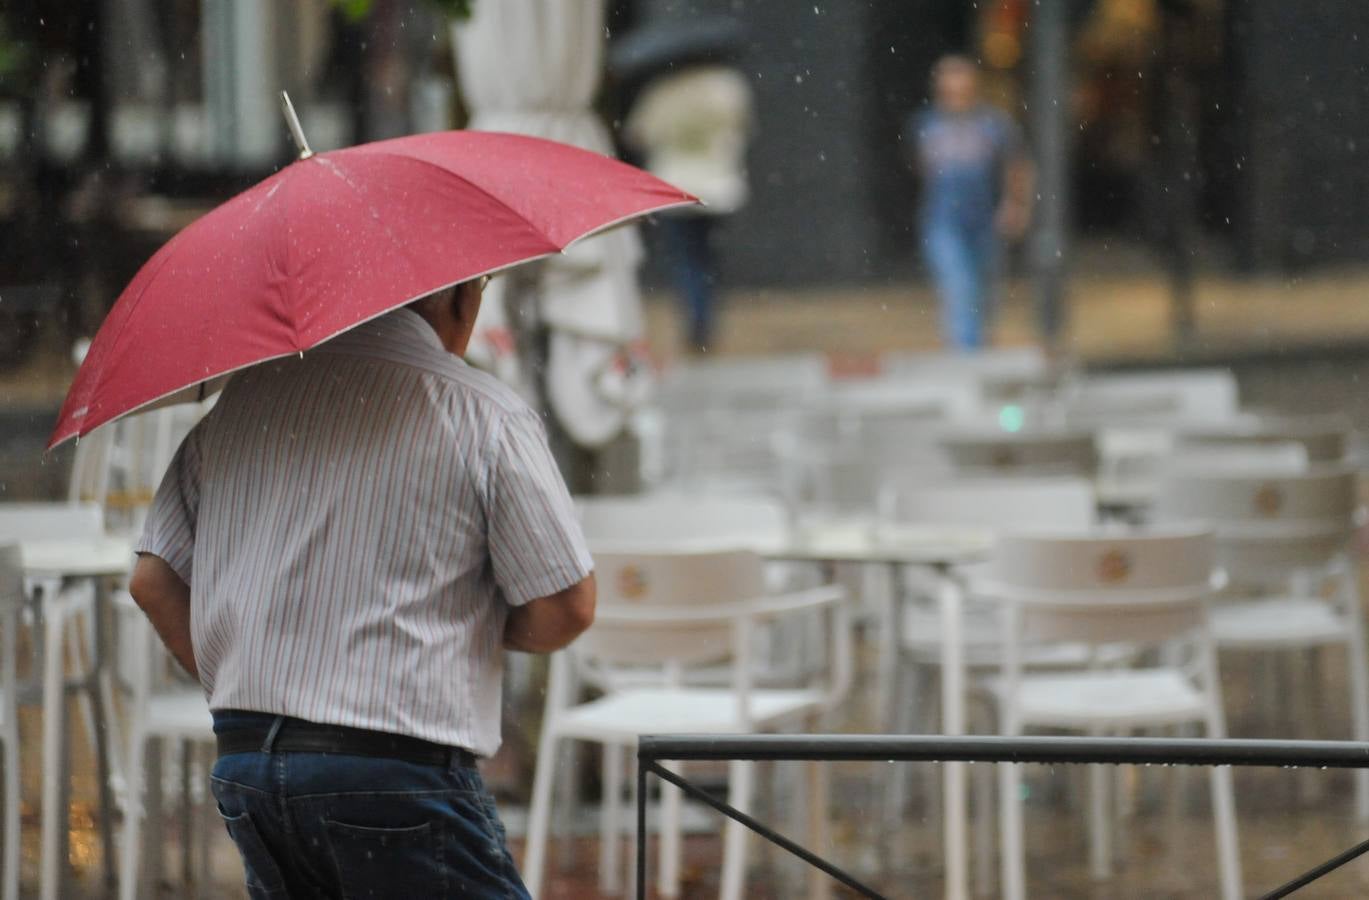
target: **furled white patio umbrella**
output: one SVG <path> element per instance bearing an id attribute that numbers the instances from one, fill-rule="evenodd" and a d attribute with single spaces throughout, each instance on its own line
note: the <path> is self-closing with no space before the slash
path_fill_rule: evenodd
<path id="1" fill-rule="evenodd" d="M 463 97 L 472 114 L 470 128 L 522 133 L 561 141 L 611 155 L 611 137 L 591 106 L 603 70 L 604 0 L 500 0 L 474 3 L 470 20 L 454 25 L 454 41 Z M 565 255 L 548 261 L 541 270 L 539 315 L 550 332 L 545 396 L 563 429 L 579 445 L 595 449 L 617 437 L 633 407 L 640 404 L 648 390 L 649 374 L 645 366 L 633 365 L 633 349 L 643 338 L 643 318 L 636 274 L 643 253 L 635 230 L 622 228 L 581 243 Z M 488 293 L 471 350 L 505 379 L 516 383 L 521 377 L 506 302 L 507 288 L 496 280 Z"/>

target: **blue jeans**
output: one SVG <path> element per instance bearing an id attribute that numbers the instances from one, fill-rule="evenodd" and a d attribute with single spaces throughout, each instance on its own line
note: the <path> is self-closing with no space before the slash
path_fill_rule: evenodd
<path id="1" fill-rule="evenodd" d="M 711 238 L 714 221 L 710 215 L 688 214 L 662 215 L 661 225 L 670 262 L 683 302 L 686 319 L 688 346 L 695 351 L 706 349 L 712 344 L 715 324 L 715 304 L 716 268 Z"/>
<path id="2" fill-rule="evenodd" d="M 992 221 L 979 225 L 949 220 L 928 219 L 924 222 L 923 233 L 926 259 L 936 284 L 941 304 L 941 325 L 944 343 L 951 347 L 967 351 L 984 346 L 988 324 L 992 316 L 998 253 L 998 239 Z"/>
<path id="3" fill-rule="evenodd" d="M 211 786 L 228 830 L 243 857 L 248 893 L 255 900 L 283 898 L 372 898 L 527 900 L 528 895 L 513 864 L 493 801 L 475 768 L 421 765 L 397 760 L 332 754 L 247 752 L 223 756 L 215 764 Z M 216 729 L 229 724 L 216 715 Z"/>

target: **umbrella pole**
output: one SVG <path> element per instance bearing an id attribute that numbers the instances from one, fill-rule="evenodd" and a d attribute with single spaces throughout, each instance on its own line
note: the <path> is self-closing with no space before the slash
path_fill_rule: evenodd
<path id="1" fill-rule="evenodd" d="M 310 147 L 305 136 L 300 122 L 287 91 L 282 90 L 279 95 L 283 114 L 299 153 L 299 160 L 306 160 L 315 154 Z"/>

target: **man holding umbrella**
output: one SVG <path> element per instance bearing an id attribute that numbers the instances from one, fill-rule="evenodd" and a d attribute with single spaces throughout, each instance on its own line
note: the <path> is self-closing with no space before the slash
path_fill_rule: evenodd
<path id="1" fill-rule="evenodd" d="M 474 761 L 498 748 L 502 651 L 545 652 L 561 648 L 592 623 L 595 599 L 592 563 L 538 417 L 513 391 L 462 363 L 487 273 L 551 253 L 604 226 L 693 199 L 630 166 L 564 145 L 517 136 L 456 132 L 415 136 L 313 156 L 294 125 L 302 158 L 188 227 L 158 252 L 119 298 L 96 337 L 63 407 L 52 445 L 150 404 L 202 396 L 229 381 L 219 402 L 178 449 L 150 512 L 130 590 L 175 658 L 205 686 L 220 748 L 212 785 L 254 897 L 527 897 Z M 133 894 L 133 867 L 124 865 L 125 895 Z M 579 189 L 587 180 L 599 188 L 592 199 Z"/>
<path id="2" fill-rule="evenodd" d="M 175 656 L 208 690 L 221 750 L 212 787 L 246 865 L 249 890 L 261 896 L 384 896 L 421 896 L 440 884 L 459 885 L 471 896 L 512 896 L 523 891 L 474 761 L 498 748 L 501 648 L 547 653 L 565 646 L 592 622 L 595 599 L 592 566 L 569 497 L 550 456 L 538 417 L 512 390 L 460 362 L 479 307 L 480 283 L 466 282 L 361 326 L 304 357 L 264 364 L 238 376 L 178 452 L 149 516 L 130 590 Z M 208 598 L 192 639 L 190 581 Z"/>

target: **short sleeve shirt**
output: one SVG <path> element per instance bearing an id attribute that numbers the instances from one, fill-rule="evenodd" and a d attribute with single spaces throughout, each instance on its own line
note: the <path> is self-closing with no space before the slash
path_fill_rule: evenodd
<path id="1" fill-rule="evenodd" d="M 414 736 L 490 755 L 498 748 L 503 625 L 509 608 L 569 588 L 590 574 L 592 563 L 569 495 L 548 448 L 541 418 L 514 392 L 445 351 L 427 323 L 407 309 L 383 316 L 300 356 L 262 364 L 235 375 L 212 412 L 186 437 L 158 491 L 138 550 L 161 557 L 191 586 L 191 629 L 197 663 L 211 709 L 244 709 Z"/>
<path id="2" fill-rule="evenodd" d="M 1017 124 L 1003 112 L 986 105 L 966 113 L 953 115 L 933 109 L 915 115 L 910 121 L 908 138 L 914 142 L 923 192 L 922 201 L 924 218 L 941 221 L 949 220 L 971 225 L 991 224 L 1002 190 L 1003 165 L 1024 153 L 1022 137 Z"/>

